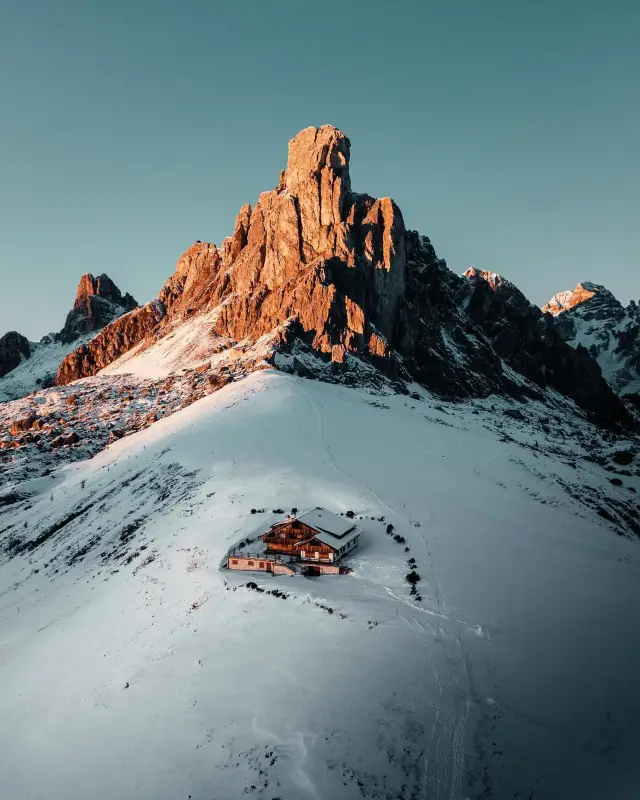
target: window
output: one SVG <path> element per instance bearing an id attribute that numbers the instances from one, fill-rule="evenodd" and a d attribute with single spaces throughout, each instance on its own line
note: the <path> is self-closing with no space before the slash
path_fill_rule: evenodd
<path id="1" fill-rule="evenodd" d="M 248 566 L 254 566 L 254 561 L 250 560 L 248 562 Z"/>
<path id="2" fill-rule="evenodd" d="M 260 562 L 259 563 L 260 568 L 264 569 L 265 567 L 265 562 L 262 561 Z"/>
<path id="3" fill-rule="evenodd" d="M 231 564 L 233 565 L 237 565 L 238 563 L 238 559 L 231 559 Z"/>

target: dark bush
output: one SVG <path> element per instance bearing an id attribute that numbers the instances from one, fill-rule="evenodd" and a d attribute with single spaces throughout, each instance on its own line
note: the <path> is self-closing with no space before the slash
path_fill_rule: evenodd
<path id="1" fill-rule="evenodd" d="M 612 485 L 617 486 L 622 486 L 623 484 L 622 480 L 618 478 L 614 477 L 615 478 L 610 478 L 609 481 Z"/>
<path id="2" fill-rule="evenodd" d="M 284 512 L 284 510 L 280 508 L 277 508 L 272 510 L 272 513 L 277 514 L 283 514 Z"/>
<path id="3" fill-rule="evenodd" d="M 624 466 L 626 466 L 632 463 L 634 458 L 633 452 L 629 450 L 621 450 L 613 453 L 613 461 L 617 464 Z"/>
<path id="4" fill-rule="evenodd" d="M 406 541 L 404 537 L 396 533 L 393 537 L 394 539 L 397 543 L 404 544 Z"/>
<path id="5" fill-rule="evenodd" d="M 350 519 L 353 519 L 355 516 L 355 512 L 351 510 L 348 510 L 345 514 L 346 517 Z"/>
<path id="6" fill-rule="evenodd" d="M 419 574 L 414 570 L 406 575 L 406 581 L 413 586 L 421 580 Z"/>
<path id="7" fill-rule="evenodd" d="M 393 532 L 394 528 L 393 524 L 389 523 L 386 528 L 386 532 L 387 534 L 391 534 Z"/>
<path id="8" fill-rule="evenodd" d="M 298 511 L 298 509 L 297 507 L 293 507 L 291 510 L 291 513 L 295 515 Z"/>
<path id="9" fill-rule="evenodd" d="M 251 514 L 255 514 L 257 513 L 257 509 L 253 508 L 251 510 Z"/>

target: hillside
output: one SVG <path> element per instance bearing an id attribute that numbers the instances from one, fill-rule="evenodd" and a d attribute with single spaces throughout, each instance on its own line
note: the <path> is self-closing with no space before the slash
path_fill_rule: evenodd
<path id="1" fill-rule="evenodd" d="M 609 521 L 583 503 L 588 496 L 624 498 L 640 479 L 624 478 L 625 487 L 611 487 L 598 465 L 578 457 L 577 435 L 601 436 L 586 422 L 574 426 L 558 404 L 553 431 L 544 437 L 545 406 L 531 402 L 526 420 L 514 418 L 502 401 L 442 406 L 436 400 L 342 387 L 264 370 L 236 382 L 83 461 L 44 476 L 11 485 L 4 495 L 1 627 L 5 719 L 0 743 L 7 765 L 0 780 L 5 798 L 75 797 L 234 798 L 411 798 L 615 796 L 615 787 L 637 776 L 635 711 L 628 704 L 640 665 L 637 541 L 612 534 Z M 273 519 L 271 509 L 319 506 L 356 511 L 365 539 L 350 561 L 355 572 L 345 578 L 257 578 L 258 588 L 278 588 L 286 598 L 246 588 L 250 575 L 219 571 L 227 547 Z M 415 558 L 421 603 L 409 596 L 407 559 Z M 389 521 L 406 541 L 400 545 L 384 532 Z"/>
<path id="2" fill-rule="evenodd" d="M 455 276 L 424 235 L 406 229 L 397 204 L 351 190 L 349 139 L 333 126 L 305 129 L 289 143 L 288 160 L 276 187 L 239 211 L 233 235 L 218 245 L 199 241 L 188 248 L 155 299 L 140 307 L 104 276 L 84 275 L 63 329 L 35 346 L 13 331 L 0 341 L 0 643 L 2 706 L 0 796 L 9 800 L 178 800 L 355 800 L 618 799 L 639 783 L 636 687 L 640 667 L 639 444 L 636 414 L 610 385 L 603 352 L 566 335 L 566 327 L 611 317 L 604 290 L 583 284 L 579 293 L 561 293 L 543 312 L 497 273 L 473 269 Z M 288 577 L 224 570 L 228 548 L 257 535 L 292 510 L 319 507 L 354 516 L 363 536 L 347 558 L 350 574 Z"/>

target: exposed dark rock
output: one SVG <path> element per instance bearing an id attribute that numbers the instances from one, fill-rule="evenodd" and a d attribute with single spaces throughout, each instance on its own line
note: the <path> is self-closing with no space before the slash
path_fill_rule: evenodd
<path id="1" fill-rule="evenodd" d="M 31 352 L 29 342 L 24 336 L 15 331 L 11 331 L 0 337 L 0 377 L 4 376 L 20 364 L 23 359 L 29 359 Z"/>

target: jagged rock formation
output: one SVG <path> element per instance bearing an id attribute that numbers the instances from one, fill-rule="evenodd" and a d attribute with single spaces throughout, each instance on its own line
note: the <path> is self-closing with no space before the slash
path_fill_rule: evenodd
<path id="1" fill-rule="evenodd" d="M 4 376 L 20 364 L 23 359 L 29 359 L 31 352 L 29 341 L 23 336 L 15 331 L 10 331 L 0 338 L 0 377 Z"/>
<path id="2" fill-rule="evenodd" d="M 94 374 L 112 362 L 120 353 L 125 352 L 142 340 L 144 336 L 155 328 L 164 315 L 164 308 L 159 302 L 153 301 L 127 314 L 121 316 L 86 343 L 83 344 L 67 356 L 62 362 L 58 370 L 56 380 L 57 384 L 67 384 L 80 375 Z"/>
<path id="3" fill-rule="evenodd" d="M 46 335 L 38 342 L 30 342 L 16 331 L 8 333 L 0 339 L 0 402 L 23 396 L 36 389 L 51 385 L 61 361 L 72 349 L 108 324 L 136 306 L 136 301 L 128 294 L 123 295 L 110 278 L 104 274 L 95 278 L 89 273 L 80 278 L 73 307 L 67 316 L 64 327 L 58 333 Z"/>
<path id="4" fill-rule="evenodd" d="M 199 241 L 186 252 L 158 296 L 156 327 L 140 326 L 135 335 L 120 337 L 121 320 L 86 345 L 82 355 L 72 354 L 62 363 L 56 380 L 62 384 L 92 374 L 144 338 L 149 342 L 174 329 L 189 316 L 216 309 L 214 333 L 233 342 L 254 341 L 277 330 L 276 351 L 309 350 L 337 370 L 347 369 L 352 355 L 367 360 L 393 377 L 413 378 L 446 397 L 469 397 L 497 392 L 520 396 L 541 396 L 547 385 L 572 398 L 586 410 L 610 422 L 627 420 L 626 409 L 601 378 L 598 367 L 587 354 L 568 347 L 542 312 L 530 304 L 512 284 L 471 269 L 464 278 L 454 275 L 436 255 L 428 239 L 406 230 L 400 210 L 390 198 L 377 199 L 351 191 L 349 172 L 350 143 L 346 136 L 332 126 L 305 129 L 289 143 L 288 163 L 276 189 L 261 194 L 254 208 L 244 205 L 237 216 L 234 233 L 219 246 Z"/>
<path id="5" fill-rule="evenodd" d="M 69 343 L 74 341 L 84 334 L 100 330 L 119 316 L 137 307 L 135 299 L 128 293 L 123 296 L 119 289 L 106 274 L 101 274 L 96 278 L 88 273 L 82 276 L 77 289 L 75 301 L 72 309 L 67 316 L 64 327 L 55 337 L 60 342 Z"/>
<path id="6" fill-rule="evenodd" d="M 572 291 L 562 292 L 552 298 L 542 309 L 552 315 L 555 329 L 562 339 L 572 346 L 586 348 L 591 356 L 598 362 L 607 381 L 617 392 L 640 407 L 640 309 L 633 300 L 626 308 L 605 287 L 594 283 L 582 282 Z"/>

